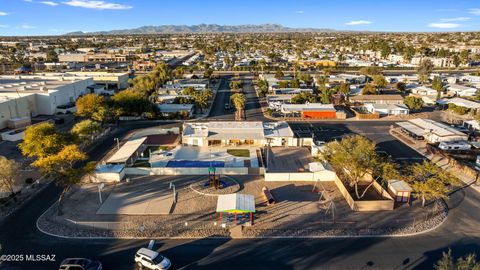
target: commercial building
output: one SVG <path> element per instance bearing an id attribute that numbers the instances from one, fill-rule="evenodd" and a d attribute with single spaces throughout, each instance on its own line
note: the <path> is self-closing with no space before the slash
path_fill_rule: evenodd
<path id="1" fill-rule="evenodd" d="M 194 146 L 225 145 L 243 145 L 264 146 L 268 144 L 271 146 L 291 146 L 296 145 L 294 138 L 294 134 L 289 125 L 285 122 L 236 122 L 206 122 L 202 123 L 184 123 L 183 128 L 182 141 L 183 145 Z"/>
<path id="2" fill-rule="evenodd" d="M 287 115 L 297 116 L 297 115 L 303 118 L 310 119 L 331 119 L 346 118 L 340 115 L 345 112 L 339 112 L 334 108 L 333 104 L 311 103 L 307 103 L 305 104 L 285 104 L 281 105 L 281 112 Z"/>
<path id="3" fill-rule="evenodd" d="M 418 118 L 416 119 L 412 119 L 406 122 L 400 122 L 396 123 L 402 130 L 404 132 L 417 139 L 425 139 L 430 143 L 434 143 L 454 141 L 466 141 L 469 136 L 452 127 L 442 123 L 429 119 L 422 119 Z"/>
<path id="4" fill-rule="evenodd" d="M 8 124 L 8 120 L 16 118 L 29 117 L 39 115 L 53 115 L 59 113 L 71 113 L 75 111 L 74 103 L 78 97 L 87 93 L 89 86 L 94 85 L 93 78 L 62 77 L 27 75 L 23 76 L 0 76 L 0 128 L 5 128 Z"/>
<path id="5" fill-rule="evenodd" d="M 119 72 L 115 73 L 107 72 L 66 72 L 66 74 L 81 78 L 87 78 L 91 77 L 95 84 L 105 86 L 105 89 L 114 89 L 121 90 L 129 87 L 129 83 L 128 85 L 129 75 L 127 72 Z"/>

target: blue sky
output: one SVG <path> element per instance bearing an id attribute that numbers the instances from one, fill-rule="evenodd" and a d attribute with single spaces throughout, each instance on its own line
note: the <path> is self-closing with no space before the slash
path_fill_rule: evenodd
<path id="1" fill-rule="evenodd" d="M 203 0 L 98 0 L 94 1 L 86 0 L 0 0 L 0 35 L 56 35 L 74 31 L 95 31 L 132 28 L 147 25 L 212 23 L 234 25 L 245 24 L 277 23 L 291 27 L 329 28 L 341 30 L 402 31 L 480 31 L 480 0 L 474 0 L 338 0 L 334 1 L 316 0 Z"/>

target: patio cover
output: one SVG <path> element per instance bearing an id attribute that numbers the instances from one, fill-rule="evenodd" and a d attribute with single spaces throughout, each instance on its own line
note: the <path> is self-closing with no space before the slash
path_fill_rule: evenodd
<path id="1" fill-rule="evenodd" d="M 139 148 L 144 142 L 147 138 L 148 137 L 142 137 L 140 138 L 128 141 L 122 146 L 120 148 L 115 154 L 108 159 L 106 163 L 109 164 L 119 164 L 127 162 L 127 161 Z"/>
<path id="2" fill-rule="evenodd" d="M 255 199 L 253 195 L 235 193 L 235 194 L 220 195 L 218 196 L 216 212 L 237 213 L 250 213 L 255 212 Z"/>

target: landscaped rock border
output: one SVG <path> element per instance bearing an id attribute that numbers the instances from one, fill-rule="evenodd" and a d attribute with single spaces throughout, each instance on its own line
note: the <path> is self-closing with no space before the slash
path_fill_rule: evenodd
<path id="1" fill-rule="evenodd" d="M 55 236 L 70 238 L 189 238 L 230 238 L 230 232 L 228 228 L 224 228 L 218 224 L 213 222 L 197 221 L 193 220 L 185 221 L 189 224 L 183 224 L 178 221 L 159 221 L 153 217 L 151 220 L 140 219 L 121 224 L 120 228 L 100 228 L 97 226 L 87 226 L 83 223 L 66 220 L 60 217 L 56 216 L 56 204 L 54 204 L 37 220 L 37 226 L 41 232 Z M 448 205 L 442 200 L 435 202 L 436 210 L 428 218 L 404 227 L 370 228 L 342 228 L 333 223 L 323 225 L 317 229 L 256 229 L 255 226 L 243 228 L 242 238 L 269 238 L 294 237 L 303 238 L 339 237 L 382 236 L 390 237 L 393 236 L 406 236 L 424 233 L 432 230 L 438 227 L 446 220 L 448 213 Z"/>

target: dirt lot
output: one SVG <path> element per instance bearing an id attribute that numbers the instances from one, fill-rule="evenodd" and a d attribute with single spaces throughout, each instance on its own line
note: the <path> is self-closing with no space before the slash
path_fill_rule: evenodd
<path id="1" fill-rule="evenodd" d="M 231 190 L 255 196 L 256 210 L 254 217 L 254 226 L 245 228 L 244 232 L 247 237 L 287 235 L 313 236 L 329 234 L 338 235 L 375 231 L 398 232 L 416 226 L 438 216 L 438 212 L 433 212 L 435 206 L 433 204 L 422 210 L 416 202 L 413 206 L 402 206 L 393 211 L 365 213 L 352 211 L 333 182 L 325 182 L 315 187 L 313 182 L 265 182 L 262 178 L 251 176 L 237 176 L 232 178 L 237 184 Z M 99 205 L 97 186 L 91 185 L 76 189 L 68 195 L 64 205 L 66 210 L 64 216 L 58 218 L 52 209 L 41 221 L 40 225 L 51 232 L 64 235 L 101 236 L 124 236 L 189 237 L 230 236 L 229 228 L 234 227 L 233 218 L 224 214 L 222 222 L 227 223 L 223 229 L 215 211 L 217 199 L 216 194 L 202 194 L 191 188 L 191 184 L 206 180 L 206 176 L 187 176 L 167 177 L 150 176 L 135 178 L 131 182 L 107 186 L 102 193 L 105 198 L 112 192 L 125 192 L 142 190 L 148 192 L 169 191 L 169 183 L 174 182 L 178 193 L 177 202 L 172 209 L 171 214 L 161 215 L 96 215 Z M 276 204 L 267 205 L 265 197 L 261 191 L 264 186 L 268 187 L 276 200 Z"/>

